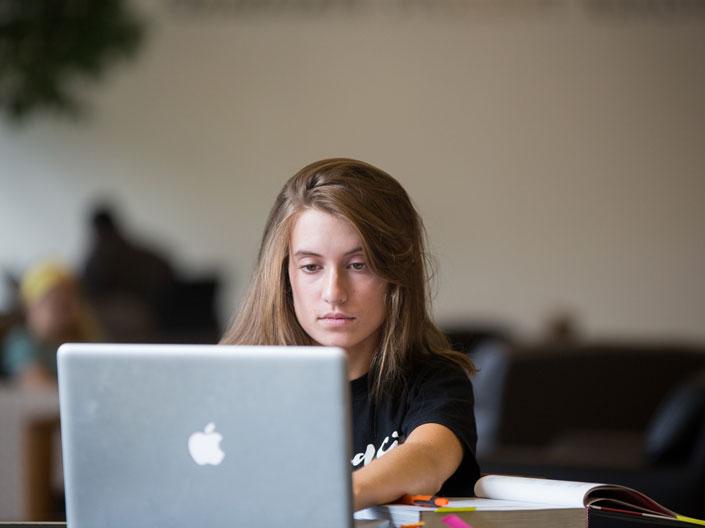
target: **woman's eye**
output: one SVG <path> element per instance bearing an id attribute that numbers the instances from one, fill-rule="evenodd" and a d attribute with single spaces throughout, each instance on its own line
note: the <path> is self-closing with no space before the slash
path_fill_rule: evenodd
<path id="1" fill-rule="evenodd" d="M 365 269 L 366 266 L 365 263 L 359 262 L 354 262 L 356 263 L 351 263 L 350 265 L 353 269 L 357 271 L 361 271 Z"/>
<path id="2" fill-rule="evenodd" d="M 306 264 L 301 266 L 302 270 L 308 273 L 312 273 L 316 271 L 318 271 L 319 268 L 317 264 Z"/>

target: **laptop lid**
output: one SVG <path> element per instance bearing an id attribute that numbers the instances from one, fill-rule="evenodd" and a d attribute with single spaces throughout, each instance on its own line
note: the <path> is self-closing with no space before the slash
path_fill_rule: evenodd
<path id="1" fill-rule="evenodd" d="M 66 344 L 59 348 L 58 367 L 67 518 L 70 528 L 150 527 L 273 527 L 298 526 L 327 528 L 352 526 L 349 397 L 345 356 L 341 349 L 322 347 L 288 347 Z"/>

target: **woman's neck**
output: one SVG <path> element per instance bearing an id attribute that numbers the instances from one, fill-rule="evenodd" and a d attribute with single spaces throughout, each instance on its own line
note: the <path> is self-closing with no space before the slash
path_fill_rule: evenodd
<path id="1" fill-rule="evenodd" d="M 348 361 L 348 379 L 353 380 L 361 377 L 368 373 L 370 369 L 372 361 L 377 345 L 375 340 L 374 344 L 361 347 L 355 350 L 346 350 Z"/>

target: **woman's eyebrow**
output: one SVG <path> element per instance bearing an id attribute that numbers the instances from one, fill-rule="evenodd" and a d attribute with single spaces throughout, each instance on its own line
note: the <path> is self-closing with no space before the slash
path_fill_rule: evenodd
<path id="1" fill-rule="evenodd" d="M 312 251 L 303 249 L 295 252 L 293 257 L 322 257 L 322 255 Z M 362 246 L 358 246 L 344 253 L 344 256 L 347 256 L 363 252 Z"/>
<path id="2" fill-rule="evenodd" d="M 299 250 L 294 253 L 295 258 L 296 257 L 321 257 L 321 255 L 317 253 L 311 251 L 303 250 Z"/>

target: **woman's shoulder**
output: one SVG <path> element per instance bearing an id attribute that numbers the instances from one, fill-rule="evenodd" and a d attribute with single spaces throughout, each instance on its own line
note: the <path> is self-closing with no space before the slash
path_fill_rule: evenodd
<path id="1" fill-rule="evenodd" d="M 455 416 L 458 412 L 464 417 L 470 412 L 474 404 L 474 392 L 469 373 L 461 364 L 444 355 L 432 354 L 418 363 L 410 379 L 406 393 L 406 403 L 413 417 L 421 417 L 425 420 L 446 424 L 445 420 Z M 436 422 L 442 417 L 443 422 Z"/>
<path id="2" fill-rule="evenodd" d="M 436 381 L 457 381 L 470 383 L 469 373 L 462 365 L 448 356 L 437 353 L 427 353 L 419 355 L 412 365 L 409 371 L 408 378 L 410 385 L 424 384 Z"/>

